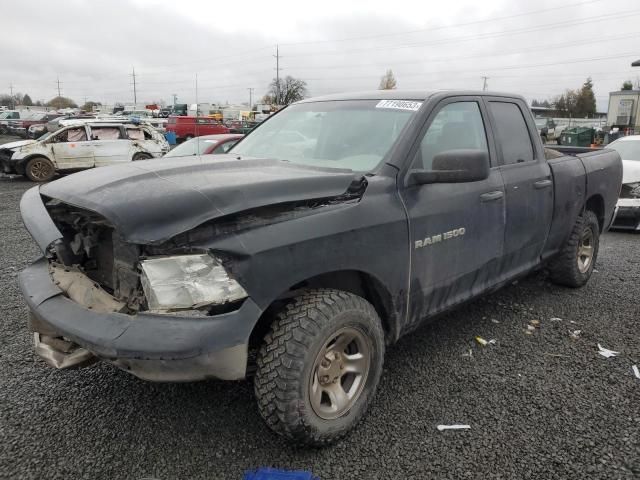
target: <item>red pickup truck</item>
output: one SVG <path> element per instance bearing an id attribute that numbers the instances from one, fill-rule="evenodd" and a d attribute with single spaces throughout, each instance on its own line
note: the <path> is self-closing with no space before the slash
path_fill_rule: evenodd
<path id="1" fill-rule="evenodd" d="M 225 126 L 213 118 L 206 117 L 184 116 L 170 116 L 165 130 L 175 133 L 177 140 L 188 140 L 195 137 L 204 135 L 223 134 L 230 133 L 230 129 Z"/>

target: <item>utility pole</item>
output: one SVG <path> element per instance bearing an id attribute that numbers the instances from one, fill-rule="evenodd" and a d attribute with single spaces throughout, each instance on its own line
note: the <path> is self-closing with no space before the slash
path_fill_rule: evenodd
<path id="1" fill-rule="evenodd" d="M 137 107 L 137 97 L 136 80 L 135 67 L 132 67 L 132 75 L 133 83 L 134 103 L 134 107 Z"/>
<path id="2" fill-rule="evenodd" d="M 177 94 L 173 93 L 172 95 L 173 99 L 173 104 L 175 107 L 177 100 Z"/>
<path id="3" fill-rule="evenodd" d="M 249 91 L 249 109 L 251 112 L 252 108 L 252 94 L 254 90 L 254 88 L 250 87 L 246 89 Z"/>
<path id="4" fill-rule="evenodd" d="M 11 109 L 15 108 L 14 107 L 13 87 L 13 85 L 11 82 L 9 85 L 10 90 L 11 102 Z"/>
<path id="5" fill-rule="evenodd" d="M 280 70 L 279 63 L 280 56 L 279 53 L 279 45 L 276 45 L 276 55 L 273 56 L 276 58 L 276 104 L 279 104 L 280 100 L 280 91 L 279 74 Z"/>
<path id="6" fill-rule="evenodd" d="M 198 103 L 198 75 L 196 72 L 195 77 L 195 90 L 196 110 L 196 117 L 200 116 L 199 115 L 199 111 L 200 111 Z M 198 128 L 198 124 L 196 122 L 196 129 Z"/>
<path id="7" fill-rule="evenodd" d="M 483 91 L 486 91 L 487 89 L 487 80 L 491 77 L 484 76 L 480 77 L 483 79 Z"/>
<path id="8" fill-rule="evenodd" d="M 59 78 L 59 75 L 57 78 L 57 87 L 58 97 L 61 97 L 61 86 Z"/>

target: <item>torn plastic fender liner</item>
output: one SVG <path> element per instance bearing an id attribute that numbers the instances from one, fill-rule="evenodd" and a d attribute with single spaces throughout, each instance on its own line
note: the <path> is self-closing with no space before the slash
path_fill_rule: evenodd
<path id="1" fill-rule="evenodd" d="M 46 255 L 48 247 L 53 243 L 62 238 L 62 234 L 55 225 L 45 207 L 40 195 L 39 186 L 35 186 L 27 191 L 23 196 L 20 202 L 20 211 L 24 225 L 39 246 L 42 252 Z"/>

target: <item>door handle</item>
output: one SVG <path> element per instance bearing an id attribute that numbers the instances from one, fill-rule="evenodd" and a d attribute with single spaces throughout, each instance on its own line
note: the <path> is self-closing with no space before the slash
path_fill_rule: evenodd
<path id="1" fill-rule="evenodd" d="M 552 181 L 549 179 L 545 179 L 547 180 L 541 180 L 534 183 L 534 188 L 537 189 L 541 189 L 549 187 L 552 185 Z"/>
<path id="2" fill-rule="evenodd" d="M 504 197 L 504 192 L 500 190 L 495 190 L 497 191 L 493 191 L 485 193 L 480 195 L 480 198 L 481 202 L 485 202 L 494 201 L 500 199 Z"/>

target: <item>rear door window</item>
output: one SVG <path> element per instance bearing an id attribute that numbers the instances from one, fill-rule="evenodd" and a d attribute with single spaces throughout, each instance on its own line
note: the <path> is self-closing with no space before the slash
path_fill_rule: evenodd
<path id="1" fill-rule="evenodd" d="M 493 118 L 497 139 L 502 151 L 502 161 L 504 165 L 508 165 L 527 162 L 534 160 L 534 153 L 533 146 L 524 116 L 519 106 L 515 103 L 498 101 L 489 101 L 489 108 Z"/>
<path id="2" fill-rule="evenodd" d="M 93 140 L 114 140 L 121 139 L 122 137 L 120 128 L 116 127 L 91 127 L 91 135 Z"/>
<path id="3" fill-rule="evenodd" d="M 145 139 L 145 135 L 143 131 L 141 129 L 137 128 L 127 128 L 127 135 L 129 139 L 134 140 L 143 140 Z"/>

